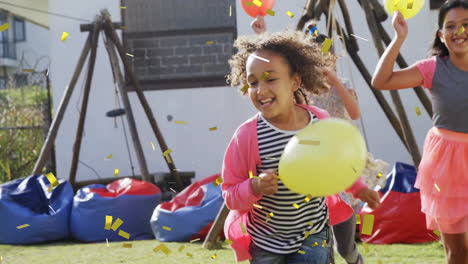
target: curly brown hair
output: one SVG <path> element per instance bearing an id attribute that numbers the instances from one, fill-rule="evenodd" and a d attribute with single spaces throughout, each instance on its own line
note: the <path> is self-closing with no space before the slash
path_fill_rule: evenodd
<path id="1" fill-rule="evenodd" d="M 320 68 L 334 68 L 336 61 L 336 57 L 330 52 L 324 54 L 321 50 L 320 44 L 315 41 L 313 36 L 297 31 L 283 31 L 275 33 L 265 33 L 254 36 L 241 36 L 235 41 L 234 46 L 239 51 L 228 60 L 231 68 L 231 73 L 226 76 L 227 81 L 232 86 L 242 87 L 247 85 L 246 70 L 246 62 L 249 55 L 257 51 L 262 50 L 272 51 L 284 57 L 290 66 L 290 75 L 298 74 L 301 78 L 302 84 L 300 89 L 296 92 L 295 97 L 299 104 L 304 102 L 299 98 L 305 96 L 305 92 L 309 92 L 315 94 L 321 94 L 328 91 L 329 87 L 324 77 L 320 72 Z"/>

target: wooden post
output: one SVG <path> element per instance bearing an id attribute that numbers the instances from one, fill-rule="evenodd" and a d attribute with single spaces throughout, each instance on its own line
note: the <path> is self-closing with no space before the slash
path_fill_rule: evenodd
<path id="1" fill-rule="evenodd" d="M 105 41 L 106 48 L 109 55 L 112 70 L 114 76 L 114 80 L 117 84 L 119 91 L 126 113 L 127 120 L 132 140 L 134 146 L 142 176 L 143 180 L 149 182 L 151 181 L 146 162 L 144 154 L 138 134 L 134 117 L 132 109 L 125 84 L 124 79 L 122 74 L 117 56 L 111 41 L 107 39 Z"/>
<path id="2" fill-rule="evenodd" d="M 38 158 L 33 169 L 32 175 L 37 175 L 41 173 L 44 166 L 50 155 L 51 150 L 52 150 L 57 133 L 65 112 L 72 94 L 81 72 L 86 59 L 90 50 L 91 43 L 90 42 L 91 38 L 91 34 L 89 34 L 87 39 L 83 48 L 71 80 L 68 85 L 62 98 L 50 128 L 48 132 L 47 137 L 42 147 Z"/>
<path id="3" fill-rule="evenodd" d="M 202 246 L 203 247 L 209 249 L 209 250 L 222 248 L 221 247 L 221 243 L 218 242 L 218 238 L 220 234 L 223 230 L 225 219 L 226 219 L 228 215 L 230 210 L 227 207 L 225 203 L 224 203 L 219 211 L 217 216 Z"/>
<path id="4" fill-rule="evenodd" d="M 81 108 L 76 136 L 75 141 L 73 148 L 73 154 L 71 167 L 70 172 L 69 181 L 72 186 L 74 185 L 75 181 L 78 163 L 79 156 L 81 147 L 82 137 L 87 110 L 89 96 L 95 64 L 96 59 L 97 47 L 98 38 L 100 30 L 98 22 L 99 18 L 98 17 L 94 23 L 94 29 L 91 34 L 92 34 L 91 43 L 91 51 L 89 60 L 88 67 L 87 77 L 84 89 L 82 100 L 82 104 Z"/>
<path id="5" fill-rule="evenodd" d="M 125 69 L 126 73 L 130 79 L 135 88 L 135 91 L 147 116 L 152 129 L 156 137 L 162 152 L 164 153 L 169 150 L 162 135 L 155 119 L 151 108 L 148 103 L 141 87 L 138 80 L 132 70 L 129 62 L 128 62 L 126 54 L 118 36 L 117 35 L 110 19 L 110 16 L 107 10 L 104 10 L 100 12 L 105 21 L 105 28 L 106 36 L 113 42 L 116 47 L 121 59 Z M 176 167 L 172 158 L 169 153 L 165 155 L 165 160 L 170 172 L 176 181 L 178 192 L 183 188 L 182 180 L 180 176 L 177 171 Z"/>

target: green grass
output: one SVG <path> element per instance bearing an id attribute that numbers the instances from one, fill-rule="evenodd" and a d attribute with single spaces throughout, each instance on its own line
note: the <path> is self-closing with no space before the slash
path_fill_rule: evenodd
<path id="1" fill-rule="evenodd" d="M 28 246 L 20 246 L 0 245 L 0 255 L 4 257 L 2 264 L 48 264 L 52 263 L 67 264 L 117 264 L 121 263 L 146 264 L 206 263 L 235 263 L 231 249 L 226 247 L 219 250 L 207 250 L 202 248 L 200 243 L 163 243 L 172 251 L 168 257 L 160 251 L 155 253 L 151 250 L 162 243 L 153 240 L 145 241 L 131 241 L 133 248 L 124 248 L 121 242 L 109 243 L 109 247 L 104 243 L 83 244 L 71 242 L 66 242 Z M 382 264 L 438 264 L 445 263 L 442 245 L 438 242 L 429 244 L 407 245 L 398 244 L 394 245 L 368 245 L 369 252 L 365 252 L 363 245 L 359 243 L 359 250 L 365 257 L 366 264 L 376 264 L 380 260 Z M 346 264 L 339 256 L 335 254 L 337 264 Z M 191 253 L 194 257 L 188 257 L 185 253 Z M 182 252 L 178 251 L 181 246 L 185 246 Z M 210 258 L 213 254 L 217 255 L 215 259 Z M 249 262 L 241 262 L 246 264 Z"/>

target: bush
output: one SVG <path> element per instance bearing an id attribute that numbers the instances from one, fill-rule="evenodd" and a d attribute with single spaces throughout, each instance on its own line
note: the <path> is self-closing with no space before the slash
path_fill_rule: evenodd
<path id="1" fill-rule="evenodd" d="M 41 148 L 44 141 L 44 132 L 42 128 L 36 129 L 19 129 L 14 127 L 27 126 L 43 126 L 42 105 L 47 98 L 47 91 L 43 88 L 37 86 L 25 87 L 17 89 L 0 90 L 0 183 L 27 176 L 31 174 L 35 162 L 38 157 Z"/>

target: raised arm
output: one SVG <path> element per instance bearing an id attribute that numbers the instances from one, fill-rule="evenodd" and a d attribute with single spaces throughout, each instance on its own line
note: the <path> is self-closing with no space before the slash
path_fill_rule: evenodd
<path id="1" fill-rule="evenodd" d="M 351 118 L 351 119 L 355 120 L 359 118 L 360 116 L 360 112 L 356 98 L 351 94 L 351 92 L 346 89 L 340 80 L 339 80 L 334 72 L 330 70 L 326 69 L 325 68 L 322 72 L 328 79 L 330 84 L 334 86 L 342 100 L 345 108 Z"/>
<path id="2" fill-rule="evenodd" d="M 372 79 L 372 85 L 375 89 L 382 90 L 394 90 L 414 87 L 419 85 L 423 82 L 423 77 L 419 71 L 416 64 L 404 69 L 394 71 L 393 68 L 401 47 L 408 33 L 408 27 L 406 22 L 401 13 L 397 11 L 395 11 L 392 22 L 392 24 L 395 30 L 396 36 L 391 42 L 380 59 L 378 63 Z"/>

